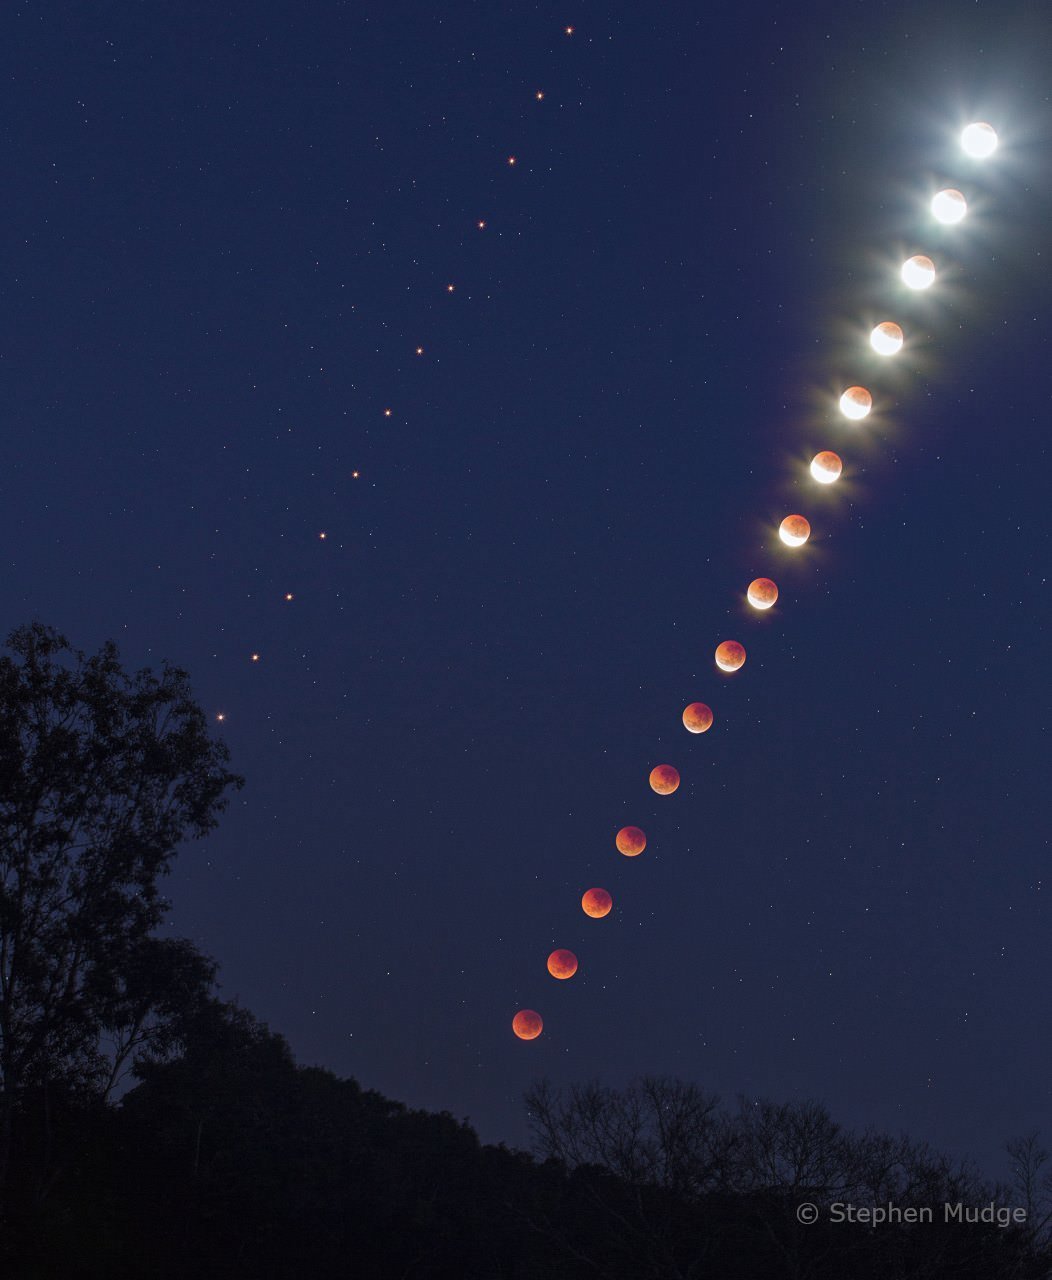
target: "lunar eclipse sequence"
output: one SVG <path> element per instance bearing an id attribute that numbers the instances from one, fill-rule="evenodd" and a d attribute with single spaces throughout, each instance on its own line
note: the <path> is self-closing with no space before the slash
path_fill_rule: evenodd
<path id="1" fill-rule="evenodd" d="M 901 288 L 920 293 L 934 286 L 939 271 L 935 259 L 923 252 L 916 252 L 900 265 L 899 274 Z M 930 217 L 947 228 L 959 223 L 967 216 L 967 196 L 958 188 L 944 188 L 931 197 L 929 208 Z M 959 137 L 961 150 L 972 160 L 982 161 L 994 154 L 998 146 L 998 134 L 990 124 L 976 121 L 964 128 Z M 868 417 L 874 405 L 874 393 L 866 386 L 850 385 L 840 393 L 837 403 L 838 412 L 849 427 L 856 427 Z M 869 345 L 879 357 L 892 359 L 908 345 L 908 336 L 897 321 L 887 318 L 876 325 L 869 334 Z M 738 637 L 719 640 L 712 655 L 718 677 L 739 678 L 747 660 L 747 647 Z M 807 471 L 816 485 L 831 486 L 839 481 L 844 471 L 844 460 L 834 449 L 823 449 L 812 457 Z M 776 533 L 782 546 L 796 552 L 807 544 L 813 528 L 807 515 L 795 512 L 784 515 Z M 742 593 L 754 612 L 765 613 L 775 607 L 780 594 L 776 581 L 768 576 L 759 576 L 747 584 Z M 681 775 L 678 765 L 662 761 L 650 766 L 649 787 L 656 796 L 673 797 L 680 787 Z M 713 727 L 717 716 L 707 701 L 693 701 L 681 711 L 682 727 L 693 736 L 706 733 Z M 594 886 L 584 890 L 580 901 L 583 914 L 595 922 L 609 918 L 615 906 L 611 893 L 604 887 Z M 617 831 L 613 840 L 614 850 L 623 857 L 636 858 L 645 854 L 649 840 L 643 828 L 628 824 Z M 575 952 L 559 946 L 546 957 L 547 974 L 556 981 L 569 981 L 579 972 L 580 962 Z M 544 1031 L 543 1015 L 532 1007 L 517 1010 L 511 1022 L 514 1035 L 524 1041 L 536 1040 Z"/>

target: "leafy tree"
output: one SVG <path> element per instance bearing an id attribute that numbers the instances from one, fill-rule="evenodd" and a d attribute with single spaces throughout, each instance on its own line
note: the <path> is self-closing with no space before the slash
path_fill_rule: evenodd
<path id="1" fill-rule="evenodd" d="M 186 673 L 165 663 L 159 678 L 147 668 L 132 675 L 123 670 L 113 641 L 88 658 L 53 629 L 36 622 L 13 631 L 6 642 L 13 655 L 0 657 L 0 1188 L 7 1181 L 14 1119 L 27 1092 L 52 1086 L 96 1100 L 107 1095 L 136 1054 L 163 1052 L 180 997 L 200 999 L 215 970 L 187 944 L 151 937 L 167 906 L 158 886 L 182 840 L 207 835 L 227 803 L 226 792 L 245 781 L 227 769 L 228 750 L 208 737 L 205 714 L 193 699 Z"/>

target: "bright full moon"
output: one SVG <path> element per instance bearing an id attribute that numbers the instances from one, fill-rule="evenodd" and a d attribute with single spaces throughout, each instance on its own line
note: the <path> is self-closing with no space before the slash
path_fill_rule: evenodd
<path id="1" fill-rule="evenodd" d="M 934 196 L 931 203 L 931 211 L 938 222 L 948 225 L 958 223 L 963 219 L 967 211 L 967 203 L 962 193 L 955 189 L 944 189 Z"/>
<path id="2" fill-rule="evenodd" d="M 901 277 L 905 284 L 912 289 L 919 290 L 927 289 L 935 280 L 935 267 L 931 259 L 923 255 L 915 255 L 902 264 Z"/>
<path id="3" fill-rule="evenodd" d="M 900 326 L 891 321 L 885 321 L 875 327 L 870 334 L 870 343 L 873 349 L 879 354 L 887 356 L 896 354 L 903 346 L 903 332 Z"/>
<path id="4" fill-rule="evenodd" d="M 961 133 L 960 142 L 962 149 L 970 156 L 974 158 L 985 158 L 991 155 L 998 147 L 998 136 L 995 130 L 989 124 L 982 122 L 976 122 L 968 125 Z"/>

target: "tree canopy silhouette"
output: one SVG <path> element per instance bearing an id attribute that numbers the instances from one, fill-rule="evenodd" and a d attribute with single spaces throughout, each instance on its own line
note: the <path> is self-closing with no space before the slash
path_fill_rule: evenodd
<path id="1" fill-rule="evenodd" d="M 158 677 L 149 668 L 129 675 L 112 640 L 88 658 L 54 629 L 37 622 L 14 630 L 6 642 L 13 656 L 0 656 L 0 1188 L 7 1173 L 13 1117 L 26 1090 L 54 1085 L 95 1098 L 104 1098 L 134 1055 L 161 1049 L 180 998 L 210 987 L 215 968 L 188 943 L 151 937 L 167 906 L 158 886 L 182 840 L 207 835 L 243 779 L 228 770 L 229 751 L 208 736 L 205 715 L 192 696 L 187 673 L 166 663 Z"/>

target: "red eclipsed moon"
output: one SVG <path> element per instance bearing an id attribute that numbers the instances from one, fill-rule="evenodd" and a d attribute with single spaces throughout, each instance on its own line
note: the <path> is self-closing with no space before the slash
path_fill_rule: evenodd
<path id="1" fill-rule="evenodd" d="M 523 1009 L 516 1013 L 512 1022 L 512 1028 L 515 1035 L 521 1040 L 532 1040 L 537 1038 L 543 1030 L 543 1021 L 540 1015 L 535 1010 Z"/>
<path id="2" fill-rule="evenodd" d="M 680 783 L 680 776 L 678 771 L 670 765 L 658 765 L 650 773 L 649 780 L 651 788 L 658 794 L 665 795 L 671 794 L 676 791 Z"/>
<path id="3" fill-rule="evenodd" d="M 612 909 L 612 898 L 609 892 L 601 888 L 591 888 L 582 895 L 581 905 L 585 914 L 592 918 L 602 918 L 609 914 Z"/>
<path id="4" fill-rule="evenodd" d="M 714 718 L 711 708 L 703 702 L 693 702 L 684 709 L 682 717 L 684 726 L 692 733 L 697 734 L 706 732 L 712 725 Z"/>
<path id="5" fill-rule="evenodd" d="M 788 546 L 795 547 L 802 545 L 808 541 L 812 529 L 806 518 L 798 514 L 790 514 L 782 521 L 779 530 L 779 536 L 782 542 Z"/>
<path id="6" fill-rule="evenodd" d="M 555 978 L 564 980 L 570 978 L 577 972 L 578 964 L 577 958 L 572 951 L 564 949 L 557 949 L 548 956 L 547 966 L 549 973 Z"/>
<path id="7" fill-rule="evenodd" d="M 646 848 L 646 836 L 642 829 L 635 826 L 626 826 L 618 832 L 615 840 L 616 846 L 623 855 L 630 857 L 638 856 Z"/>
<path id="8" fill-rule="evenodd" d="M 715 652 L 715 660 L 718 667 L 725 672 L 735 672 L 745 663 L 746 655 L 744 646 L 738 642 L 732 641 L 724 641 L 717 648 Z"/>
<path id="9" fill-rule="evenodd" d="M 843 467 L 842 460 L 834 451 L 822 451 L 813 458 L 810 465 L 810 473 L 815 480 L 822 484 L 831 484 L 839 478 Z"/>
<path id="10" fill-rule="evenodd" d="M 767 578 L 758 578 L 750 583 L 747 592 L 747 598 L 750 605 L 755 608 L 761 610 L 769 609 L 776 601 L 778 597 L 778 588 L 772 580 Z"/>

